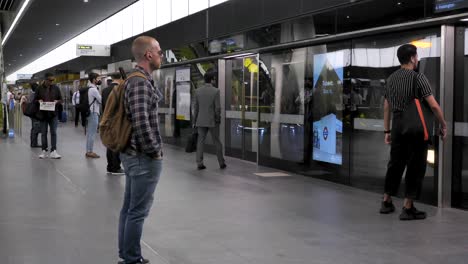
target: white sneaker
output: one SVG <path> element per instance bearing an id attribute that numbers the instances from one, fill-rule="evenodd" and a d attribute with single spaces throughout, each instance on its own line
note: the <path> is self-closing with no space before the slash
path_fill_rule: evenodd
<path id="1" fill-rule="evenodd" d="M 51 152 L 50 157 L 52 159 L 60 159 L 61 157 L 62 156 L 58 154 L 56 150 L 55 150 Z"/>
<path id="2" fill-rule="evenodd" d="M 39 156 L 39 159 L 44 159 L 48 158 L 48 152 L 46 150 L 42 150 L 42 152 Z"/>

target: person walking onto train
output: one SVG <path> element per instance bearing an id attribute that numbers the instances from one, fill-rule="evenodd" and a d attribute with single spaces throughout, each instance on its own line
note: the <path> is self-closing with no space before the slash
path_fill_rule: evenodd
<path id="1" fill-rule="evenodd" d="M 405 128 L 409 125 L 404 117 L 409 104 L 414 102 L 414 96 L 427 102 L 433 112 L 441 125 L 440 132 L 442 139 L 445 140 L 447 131 L 446 123 L 442 112 L 439 105 L 432 94 L 432 91 L 428 79 L 422 74 L 416 72 L 418 64 L 418 57 L 416 45 L 406 44 L 397 49 L 397 57 L 401 64 L 401 68 L 396 71 L 388 78 L 384 96 L 384 123 L 385 143 L 391 145 L 390 162 L 389 160 L 385 181 L 385 187 L 383 199 L 381 206 L 380 213 L 387 214 L 395 211 L 391 196 L 397 195 L 403 173 L 406 167 L 405 186 L 405 199 L 401 214 L 399 215 L 400 220 L 414 220 L 426 218 L 426 213 L 417 209 L 414 205 L 414 200 L 419 199 L 426 168 L 426 161 L 428 149 L 428 141 L 425 136 L 421 136 L 405 133 Z M 390 118 L 392 115 L 392 126 L 390 130 Z M 414 116 L 419 114 L 415 111 Z"/>
<path id="2" fill-rule="evenodd" d="M 221 122 L 220 91 L 213 85 L 215 82 L 215 77 L 216 73 L 211 68 L 204 74 L 205 85 L 198 88 L 195 93 L 194 116 L 194 125 L 197 129 L 198 133 L 198 138 L 196 156 L 196 161 L 199 170 L 207 169 L 203 162 L 203 150 L 205 141 L 208 131 L 209 131 L 215 145 L 219 165 L 221 169 L 225 169 L 226 165 L 224 157 L 222 144 L 219 139 L 219 126 Z"/>

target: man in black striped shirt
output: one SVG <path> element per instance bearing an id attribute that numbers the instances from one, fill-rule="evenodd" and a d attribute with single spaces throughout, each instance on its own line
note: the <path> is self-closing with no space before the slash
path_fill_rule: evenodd
<path id="1" fill-rule="evenodd" d="M 422 138 L 418 138 L 402 134 L 402 114 L 406 109 L 407 105 L 413 100 L 413 82 L 416 86 L 416 90 L 418 98 L 423 98 L 429 105 L 441 125 L 440 132 L 442 139 L 445 140 L 446 136 L 446 123 L 439 105 L 432 94 L 431 88 L 429 82 L 425 76 L 416 72 L 418 61 L 417 49 L 414 45 L 406 44 L 398 48 L 397 55 L 402 67 L 395 72 L 388 78 L 385 90 L 384 112 L 385 144 L 391 144 L 391 152 L 385 182 L 385 190 L 380 213 L 387 214 L 394 212 L 395 208 L 390 197 L 397 194 L 403 173 L 406 167 L 405 188 L 406 186 L 405 195 L 404 206 L 400 215 L 400 220 L 405 220 L 426 219 L 426 213 L 418 210 L 413 206 L 413 201 L 419 198 L 422 184 L 426 168 L 426 162 L 428 147 L 428 142 Z M 393 113 L 392 122 L 392 128 L 390 131 L 390 117 Z"/>

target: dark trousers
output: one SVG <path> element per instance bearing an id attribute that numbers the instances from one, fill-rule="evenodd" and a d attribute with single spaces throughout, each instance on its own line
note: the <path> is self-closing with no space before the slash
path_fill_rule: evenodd
<path id="1" fill-rule="evenodd" d="M 32 118 L 31 117 L 32 128 L 31 126 L 30 137 L 30 146 L 33 147 L 38 146 L 38 137 L 40 132 L 41 134 L 41 123 L 38 119 Z"/>
<path id="2" fill-rule="evenodd" d="M 426 170 L 427 161 L 428 143 L 423 140 L 422 136 L 417 138 L 402 135 L 399 131 L 401 131 L 399 122 L 398 115 L 393 120 L 393 125 L 391 137 L 392 138 L 390 159 L 385 180 L 385 193 L 393 196 L 397 194 L 399 188 L 403 173 L 406 167 L 405 186 L 405 198 L 414 199 L 419 199 L 421 191 L 423 180 Z"/>
<path id="3" fill-rule="evenodd" d="M 110 149 L 107 149 L 106 155 L 107 159 L 107 171 L 110 172 L 116 172 L 122 168 L 120 166 L 121 162 L 120 157 L 120 153 L 111 151 Z"/>
<path id="4" fill-rule="evenodd" d="M 78 125 L 80 117 L 81 114 L 81 122 L 83 127 L 85 127 L 86 123 L 86 114 L 83 112 L 78 111 L 75 105 L 75 126 L 79 126 Z"/>
<path id="5" fill-rule="evenodd" d="M 52 118 L 41 121 L 41 139 L 42 150 L 48 150 L 48 129 L 50 126 L 51 142 L 51 147 L 50 151 L 52 151 L 56 150 L 57 140 L 57 130 L 58 120 L 57 116 Z"/>
<path id="6" fill-rule="evenodd" d="M 206 138 L 208 131 L 210 132 L 213 142 L 216 148 L 216 152 L 218 160 L 218 162 L 220 166 L 224 164 L 225 164 L 224 156 L 223 155 L 222 144 L 220 140 L 219 139 L 219 125 L 218 125 L 214 127 L 198 127 L 198 139 L 197 144 L 196 161 L 198 165 L 199 166 L 203 165 L 203 151 Z"/>

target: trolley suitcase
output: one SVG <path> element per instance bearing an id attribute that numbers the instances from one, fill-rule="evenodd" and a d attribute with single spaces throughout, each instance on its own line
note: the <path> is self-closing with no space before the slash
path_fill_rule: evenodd
<path id="1" fill-rule="evenodd" d="M 66 121 L 67 123 L 67 112 L 63 111 L 61 117 L 61 122 L 65 123 Z"/>

